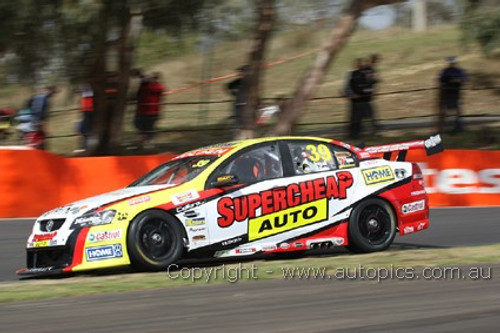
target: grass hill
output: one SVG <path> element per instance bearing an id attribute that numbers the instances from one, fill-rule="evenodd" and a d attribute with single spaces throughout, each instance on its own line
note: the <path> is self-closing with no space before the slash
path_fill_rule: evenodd
<path id="1" fill-rule="evenodd" d="M 439 72 L 445 65 L 444 58 L 454 55 L 459 57 L 459 64 L 470 74 L 469 88 L 500 86 L 500 68 L 498 59 L 486 59 L 474 48 L 465 49 L 460 43 L 461 35 L 456 26 L 437 26 L 424 33 L 414 33 L 404 28 L 392 28 L 380 31 L 358 30 L 347 46 L 338 56 L 328 74 L 316 93 L 316 97 L 330 97 L 340 95 L 345 74 L 351 67 L 353 59 L 379 53 L 382 58 L 379 68 L 382 81 L 378 88 L 379 93 L 434 87 Z M 138 66 L 149 72 L 160 71 L 166 84 L 171 89 L 179 88 L 200 81 L 204 56 L 191 46 L 181 55 L 168 57 L 163 60 L 158 54 L 168 54 L 167 44 L 163 45 L 154 40 L 143 40 L 138 58 Z M 231 103 L 166 105 L 159 126 L 163 129 L 173 129 L 221 124 L 230 115 Z M 425 116 L 435 113 L 435 90 L 385 95 L 377 98 L 378 117 L 382 119 Z M 279 95 L 291 96 L 298 81 L 312 63 L 316 53 L 312 52 L 305 56 L 267 68 L 264 77 L 262 95 L 267 98 L 273 98 Z M 318 48 L 328 31 L 305 28 L 299 31 L 289 32 L 274 36 L 267 57 L 267 63 L 289 57 Z M 302 115 L 301 123 L 307 123 L 309 127 L 328 130 L 333 124 L 347 121 L 348 105 L 344 98 L 322 98 L 311 102 Z M 245 63 L 250 44 L 248 40 L 230 42 L 220 42 L 215 46 L 211 62 L 211 77 L 222 76 L 233 72 L 235 68 Z M 77 146 L 77 138 L 73 137 L 79 116 L 75 110 L 53 114 L 49 130 L 50 136 L 70 136 L 65 138 L 53 138 L 49 143 L 51 150 L 61 153 L 68 153 Z M 498 100 L 500 89 L 492 90 L 468 90 L 465 94 L 464 114 L 500 114 Z M 222 101 L 231 99 L 225 91 L 226 80 L 205 86 L 169 95 L 165 101 L 169 103 L 195 102 L 208 98 L 213 101 Z M 29 95 L 29 90 L 11 86 L 0 89 L 0 105 L 19 106 Z M 157 141 L 168 142 L 196 140 L 198 134 L 168 133 L 159 137 Z M 76 104 L 76 98 L 68 98 L 69 94 L 58 94 L 53 109 L 73 108 Z M 125 141 L 132 141 L 134 136 L 132 121 L 134 108 L 132 105 L 127 113 Z M 335 132 L 328 136 L 337 136 Z"/>

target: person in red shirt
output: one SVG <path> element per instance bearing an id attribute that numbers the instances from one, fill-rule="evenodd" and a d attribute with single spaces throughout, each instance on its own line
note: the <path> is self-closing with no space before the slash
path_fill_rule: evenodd
<path id="1" fill-rule="evenodd" d="M 79 131 L 82 136 L 82 150 L 86 150 L 88 147 L 88 143 L 90 132 L 92 119 L 93 103 L 94 98 L 92 89 L 87 85 L 82 87 L 80 99 L 80 110 L 82 114 L 82 119 L 79 125 Z"/>
<path id="2" fill-rule="evenodd" d="M 154 126 L 160 115 L 160 104 L 162 100 L 162 97 L 165 91 L 165 87 L 159 81 L 161 75 L 157 72 L 152 75 L 153 76 L 143 78 L 137 94 L 137 108 L 134 123 L 139 132 L 139 141 L 140 147 L 151 147 L 151 141 L 154 135 Z"/>

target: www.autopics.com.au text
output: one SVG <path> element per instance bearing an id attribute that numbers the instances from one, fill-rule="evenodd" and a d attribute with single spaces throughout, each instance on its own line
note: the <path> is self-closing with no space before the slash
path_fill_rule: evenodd
<path id="1" fill-rule="evenodd" d="M 244 265 L 240 263 L 236 265 L 224 265 L 205 267 L 181 267 L 175 264 L 169 266 L 166 271 L 168 277 L 173 280 L 187 280 L 193 282 L 206 282 L 220 280 L 234 283 L 240 280 L 256 280 L 260 278 L 281 276 L 285 280 L 364 280 L 381 282 L 385 280 L 490 280 L 493 276 L 492 268 L 475 266 L 471 267 L 445 266 L 419 267 L 404 267 L 391 265 L 382 267 L 366 267 L 362 265 L 339 267 L 294 267 L 260 268 L 255 264 Z"/>

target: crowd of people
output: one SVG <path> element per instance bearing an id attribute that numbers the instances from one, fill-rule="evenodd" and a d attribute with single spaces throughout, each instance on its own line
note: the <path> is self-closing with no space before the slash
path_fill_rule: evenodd
<path id="1" fill-rule="evenodd" d="M 369 122 L 369 135 L 376 135 L 381 129 L 374 104 L 377 88 L 381 81 L 378 68 L 381 57 L 376 53 L 367 58 L 356 58 L 353 63 L 353 68 L 347 73 L 344 84 L 343 94 L 350 103 L 348 134 L 350 139 L 358 139 L 363 131 L 363 123 Z M 151 148 L 157 122 L 160 116 L 162 102 L 165 95 L 166 87 L 161 81 L 160 73 L 156 72 L 145 75 L 138 69 L 134 74 L 140 81 L 134 98 L 136 102 L 134 125 L 137 130 L 137 148 Z M 447 65 L 438 75 L 438 128 L 440 132 L 445 131 L 446 117 L 452 111 L 455 118 L 452 133 L 463 131 L 464 126 L 461 120 L 461 91 L 467 79 L 465 71 L 458 66 L 456 57 L 450 57 L 446 59 Z M 24 108 L 19 111 L 16 116 L 20 123 L 17 128 L 22 134 L 25 143 L 36 148 L 44 149 L 45 143 L 45 127 L 51 98 L 57 91 L 56 86 L 48 86 L 42 92 L 31 97 Z M 243 111 L 246 104 L 247 88 L 244 78 L 248 74 L 249 66 L 245 65 L 238 68 L 236 78 L 226 85 L 227 92 L 234 98 L 232 108 L 232 116 L 234 127 L 241 129 L 243 125 Z M 88 149 L 93 120 L 92 116 L 94 108 L 94 94 L 89 84 L 81 85 L 80 94 L 80 102 L 81 120 L 78 127 L 78 131 L 81 135 L 81 151 Z M 255 119 L 259 123 L 278 113 L 285 99 L 281 97 L 276 105 L 267 106 L 262 108 L 262 118 Z"/>

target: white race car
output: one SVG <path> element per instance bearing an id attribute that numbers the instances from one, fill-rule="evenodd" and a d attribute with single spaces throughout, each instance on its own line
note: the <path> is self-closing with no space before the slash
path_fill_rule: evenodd
<path id="1" fill-rule="evenodd" d="M 429 222 L 428 197 L 424 188 L 422 173 L 417 164 L 403 161 L 408 149 L 426 149 L 429 154 L 443 150 L 439 135 L 430 139 L 361 149 L 335 140 L 305 137 L 285 137 L 245 140 L 210 146 L 184 153 L 151 171 L 126 188 L 87 199 L 49 211 L 37 219 L 27 243 L 27 268 L 18 270 L 18 275 L 30 275 L 71 272 L 130 265 L 141 270 L 161 270 L 183 258 L 192 257 L 220 257 L 300 251 L 321 247 L 344 246 L 355 252 L 369 252 L 385 250 L 389 247 L 398 231 L 402 235 L 427 229 Z M 396 161 L 390 161 L 392 155 L 397 155 Z"/>

